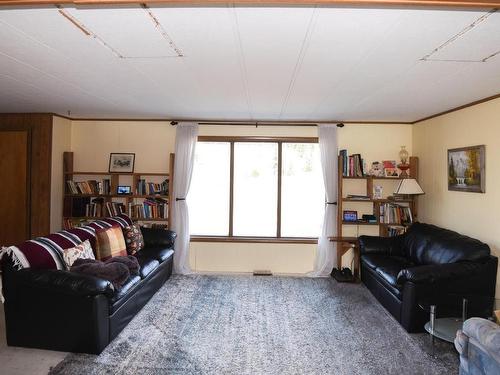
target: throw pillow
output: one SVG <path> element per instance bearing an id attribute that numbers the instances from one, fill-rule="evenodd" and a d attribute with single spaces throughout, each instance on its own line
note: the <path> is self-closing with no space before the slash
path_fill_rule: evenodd
<path id="1" fill-rule="evenodd" d="M 84 242 L 74 247 L 69 248 L 63 250 L 63 257 L 67 267 L 70 268 L 77 259 L 95 259 L 89 240 L 85 240 Z"/>
<path id="2" fill-rule="evenodd" d="M 142 233 L 139 224 L 134 224 L 123 228 L 123 232 L 125 240 L 127 250 L 128 254 L 133 255 L 139 251 L 144 248 L 144 241 Z"/>
<path id="3" fill-rule="evenodd" d="M 107 228 L 96 229 L 96 259 L 103 261 L 115 256 L 126 256 L 127 254 L 125 242 L 122 230 L 118 225 Z"/>

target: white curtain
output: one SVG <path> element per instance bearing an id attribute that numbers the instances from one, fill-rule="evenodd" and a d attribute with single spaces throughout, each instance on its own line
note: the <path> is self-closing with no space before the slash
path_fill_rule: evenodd
<path id="1" fill-rule="evenodd" d="M 194 123 L 179 123 L 176 127 L 175 156 L 174 170 L 173 197 L 171 204 L 173 204 L 173 224 L 172 228 L 177 234 L 174 257 L 174 272 L 180 274 L 187 274 L 191 272 L 189 264 L 189 246 L 190 242 L 189 221 L 188 206 L 186 201 L 186 197 L 189 191 L 194 161 L 195 150 L 198 134 L 198 124 Z"/>
<path id="2" fill-rule="evenodd" d="M 337 205 L 333 204 L 337 199 L 338 162 L 337 125 L 322 124 L 318 126 L 318 132 L 321 161 L 327 204 L 325 210 L 322 231 L 318 241 L 318 245 L 314 267 L 310 275 L 315 277 L 328 276 L 334 266 L 337 266 L 336 247 L 334 243 L 328 240 L 328 237 L 337 235 Z"/>

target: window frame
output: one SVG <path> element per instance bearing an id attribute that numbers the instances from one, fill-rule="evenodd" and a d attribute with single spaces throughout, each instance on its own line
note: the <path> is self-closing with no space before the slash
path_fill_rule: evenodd
<path id="1" fill-rule="evenodd" d="M 308 244 L 313 244 L 317 243 L 318 237 L 281 237 L 281 217 L 282 173 L 282 147 L 283 143 L 318 143 L 318 137 L 270 137 L 248 136 L 198 136 L 198 142 L 221 142 L 230 143 L 230 177 L 229 200 L 229 236 L 199 235 L 191 235 L 191 242 L 229 242 L 252 243 L 285 243 Z M 271 237 L 251 236 L 233 236 L 234 196 L 234 144 L 239 142 L 272 143 L 277 143 L 278 147 L 278 167 L 277 220 L 276 236 Z"/>

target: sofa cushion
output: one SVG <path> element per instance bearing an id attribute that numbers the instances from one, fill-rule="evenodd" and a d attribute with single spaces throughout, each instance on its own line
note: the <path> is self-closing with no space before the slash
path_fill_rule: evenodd
<path id="1" fill-rule="evenodd" d="M 400 289 L 402 286 L 397 283 L 397 277 L 400 271 L 405 268 L 411 267 L 413 264 L 406 259 L 401 257 L 388 257 L 377 260 L 377 265 L 375 271 L 378 275 L 388 283 L 396 288 Z"/>
<path id="2" fill-rule="evenodd" d="M 403 246 L 406 256 L 417 265 L 437 264 L 454 263 L 462 261 L 475 261 L 490 255 L 490 249 L 488 245 L 480 241 L 450 230 L 445 229 L 432 225 L 420 223 L 414 223 L 403 237 Z"/>
<path id="3" fill-rule="evenodd" d="M 96 235 L 97 239 L 96 246 L 96 259 L 103 261 L 115 256 L 127 256 L 125 241 L 123 236 L 122 229 L 118 225 L 108 228 L 104 228 L 96 230 Z"/>
<path id="4" fill-rule="evenodd" d="M 144 254 L 150 257 L 157 260 L 161 263 L 170 258 L 173 256 L 174 252 L 171 248 L 162 246 L 149 246 L 141 250 L 140 254 Z"/>
<path id="5" fill-rule="evenodd" d="M 157 259 L 150 257 L 149 254 L 144 254 L 141 252 L 135 255 L 140 266 L 140 270 L 139 272 L 142 279 L 146 278 L 150 273 L 157 269 L 160 263 Z"/>
<path id="6" fill-rule="evenodd" d="M 379 263 L 381 259 L 386 258 L 388 257 L 386 255 L 376 254 L 367 254 L 361 256 L 361 262 L 365 264 L 368 268 L 375 269 Z"/>
<path id="7" fill-rule="evenodd" d="M 111 304 L 117 304 L 115 303 L 122 300 L 128 295 L 137 287 L 141 280 L 140 276 L 136 275 L 131 275 L 120 288 L 117 288 L 115 293 L 114 294 L 111 299 Z"/>
<path id="8" fill-rule="evenodd" d="M 144 241 L 141 230 L 139 224 L 134 224 L 123 228 L 123 234 L 125 239 L 127 251 L 129 255 L 135 255 L 139 251 L 144 248 Z"/>
<path id="9" fill-rule="evenodd" d="M 84 242 L 76 246 L 63 250 L 63 257 L 67 267 L 69 269 L 77 259 L 95 259 L 92 248 L 90 244 L 89 240 L 85 240 Z"/>

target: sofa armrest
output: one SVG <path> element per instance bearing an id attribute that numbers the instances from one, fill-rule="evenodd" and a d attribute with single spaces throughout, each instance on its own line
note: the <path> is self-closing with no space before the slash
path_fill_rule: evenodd
<path id="1" fill-rule="evenodd" d="M 460 263 L 452 263 L 432 265 L 415 266 L 410 268 L 402 269 L 397 276 L 397 284 L 403 284 L 408 281 L 418 284 L 431 284 L 436 282 L 473 276 L 481 272 L 484 267 L 483 264 L 475 262 L 464 262 Z"/>
<path id="2" fill-rule="evenodd" d="M 157 247 L 174 248 L 175 238 L 176 240 L 177 234 L 172 231 L 159 228 L 151 228 L 141 227 L 141 231 L 143 236 L 146 247 Z"/>
<path id="3" fill-rule="evenodd" d="M 112 296 L 115 290 L 111 282 L 91 275 L 87 275 L 58 270 L 39 270 L 23 269 L 23 270 L 12 272 L 11 276 L 15 279 L 13 287 L 15 288 L 18 286 L 33 287 L 39 289 L 46 289 L 56 293 L 69 294 L 80 296 L 92 296 L 100 294 L 108 296 Z"/>
<path id="4" fill-rule="evenodd" d="M 389 237 L 367 236 L 365 235 L 358 238 L 360 246 L 360 254 L 376 254 L 395 255 L 401 253 L 400 246 L 401 241 L 401 236 Z"/>
<path id="5" fill-rule="evenodd" d="M 483 318 L 470 318 L 465 321 L 462 328 L 463 334 L 476 341 L 485 349 L 492 353 L 500 353 L 500 326 L 495 323 Z M 500 355 L 497 356 L 500 358 Z"/>

